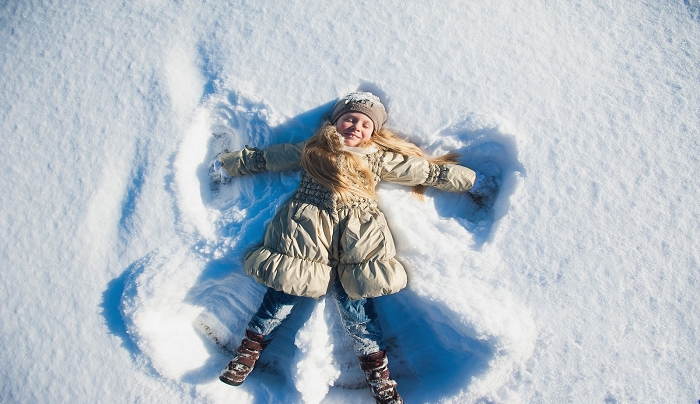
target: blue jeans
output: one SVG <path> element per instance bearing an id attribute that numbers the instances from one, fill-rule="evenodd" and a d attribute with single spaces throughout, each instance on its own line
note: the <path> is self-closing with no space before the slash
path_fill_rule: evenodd
<path id="1" fill-rule="evenodd" d="M 343 326 L 353 341 L 353 349 L 356 355 L 363 356 L 385 349 L 382 331 L 372 299 L 367 298 L 351 301 L 337 278 L 331 288 L 331 295 L 337 306 Z M 264 341 L 271 341 L 282 324 L 289 316 L 294 308 L 303 300 L 308 298 L 290 295 L 271 288 L 268 288 L 261 305 L 248 324 L 248 329 L 264 336 Z"/>

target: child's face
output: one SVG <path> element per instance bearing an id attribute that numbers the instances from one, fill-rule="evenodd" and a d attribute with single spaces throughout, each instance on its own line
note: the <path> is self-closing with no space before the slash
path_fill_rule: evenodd
<path id="1" fill-rule="evenodd" d="M 343 138 L 346 146 L 355 147 L 371 138 L 374 126 L 372 120 L 364 114 L 359 112 L 348 112 L 340 116 L 336 123 L 336 130 Z"/>

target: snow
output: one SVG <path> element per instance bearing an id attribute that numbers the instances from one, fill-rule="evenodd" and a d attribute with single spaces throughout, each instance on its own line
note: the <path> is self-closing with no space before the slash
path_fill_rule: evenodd
<path id="1" fill-rule="evenodd" d="M 372 401 L 333 305 L 323 300 L 304 305 L 281 331 L 247 382 L 235 388 L 217 381 L 265 289 L 243 274 L 242 255 L 262 239 L 265 224 L 297 185 L 299 173 L 265 174 L 235 180 L 212 194 L 207 171 L 213 153 L 212 132 L 229 134 L 231 149 L 306 139 L 340 96 L 352 91 L 370 91 L 381 97 L 388 109 L 388 125 L 434 154 L 457 149 L 465 165 L 502 174 L 502 188 L 491 211 L 478 211 L 464 196 L 429 190 L 423 203 L 399 186 L 382 186 L 378 197 L 395 235 L 399 256 L 410 271 L 409 289 L 377 300 L 389 347 L 390 368 L 406 402 L 582 403 L 693 402 L 700 400 L 700 306 L 698 302 L 700 211 L 700 22 L 698 1 L 640 3 L 593 0 L 586 2 L 366 2 L 200 2 L 191 0 L 93 3 L 77 0 L 70 2 L 9 1 L 0 6 L 0 169 L 0 221 L 1 374 L 0 402 L 352 403 Z"/>

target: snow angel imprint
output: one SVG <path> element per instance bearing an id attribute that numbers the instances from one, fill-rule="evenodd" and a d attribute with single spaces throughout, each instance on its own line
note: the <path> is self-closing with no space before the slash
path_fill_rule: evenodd
<path id="1" fill-rule="evenodd" d="M 306 142 L 273 145 L 263 150 L 251 148 L 219 156 L 213 167 L 214 178 L 219 181 L 265 171 L 277 172 L 298 169 L 302 170 L 301 182 L 297 191 L 278 211 L 268 226 L 262 246 L 246 254 L 244 265 L 246 272 L 268 288 L 261 305 L 250 321 L 236 355 L 221 373 L 220 380 L 231 385 L 240 385 L 252 370 L 256 362 L 294 307 L 304 299 L 318 299 L 330 292 L 338 308 L 343 325 L 353 341 L 353 347 L 376 403 L 402 403 L 394 380 L 390 379 L 383 335 L 372 298 L 398 292 L 407 286 L 406 270 L 395 258 L 395 246 L 383 213 L 378 209 L 374 186 L 382 180 L 414 187 L 414 192 L 421 194 L 427 185 L 451 192 L 472 192 L 480 188 L 476 173 L 470 169 L 456 164 L 456 155 L 450 154 L 434 159 L 425 158 L 419 147 L 398 137 L 382 126 L 388 118 L 381 100 L 369 92 L 350 93 L 336 103 L 331 118 Z"/>

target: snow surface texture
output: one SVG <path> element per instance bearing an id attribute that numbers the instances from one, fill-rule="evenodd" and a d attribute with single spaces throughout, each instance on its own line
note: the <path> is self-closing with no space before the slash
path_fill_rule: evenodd
<path id="1" fill-rule="evenodd" d="M 0 402 L 160 402 L 341 403 L 372 402 L 332 304 L 323 300 L 302 306 L 271 345 L 248 381 L 235 389 L 217 380 L 265 290 L 242 272 L 241 255 L 261 240 L 265 224 L 297 185 L 298 173 L 266 174 L 235 180 L 214 190 L 209 186 L 208 163 L 223 143 L 232 149 L 306 139 L 339 96 L 358 89 L 375 92 L 386 102 L 391 126 L 434 154 L 457 149 L 466 165 L 501 176 L 501 190 L 492 208 L 478 210 L 467 197 L 430 190 L 422 203 L 398 186 L 382 186 L 378 197 L 396 237 L 399 255 L 411 272 L 409 289 L 377 301 L 388 340 L 390 367 L 407 402 L 583 403 L 698 402 L 700 395 L 699 229 L 700 18 L 698 1 L 632 3 L 599 0 L 588 2 L 390 2 L 231 2 L 161 1 L 93 3 L 77 0 L 72 3 L 12 1 L 0 5 L 0 115 L 2 167 L 0 274 L 2 333 Z"/>

